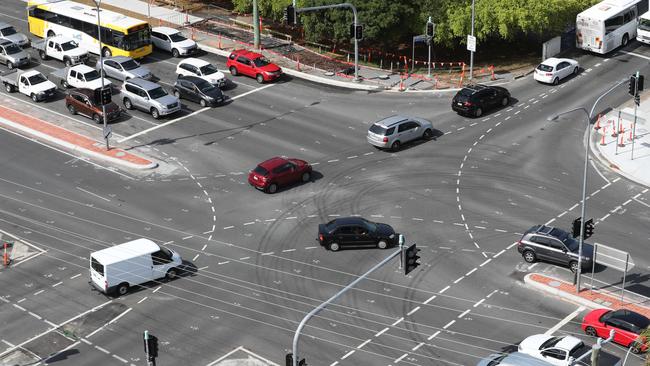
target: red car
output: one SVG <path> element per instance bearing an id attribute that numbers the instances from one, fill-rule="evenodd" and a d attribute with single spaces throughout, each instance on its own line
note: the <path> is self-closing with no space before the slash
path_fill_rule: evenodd
<path id="1" fill-rule="evenodd" d="M 597 309 L 588 313 L 584 318 L 582 324 L 582 328 L 587 335 L 600 337 L 605 339 L 609 338 L 610 332 L 613 329 L 615 333 L 613 341 L 626 347 L 631 347 L 631 352 L 636 353 L 647 351 L 647 346 L 645 340 L 638 341 L 639 335 L 641 331 L 650 325 L 650 320 L 646 317 L 638 313 L 625 309 L 621 309 L 614 311 L 606 309 Z"/>
<path id="2" fill-rule="evenodd" d="M 300 182 L 306 182 L 311 179 L 312 167 L 306 161 L 298 159 L 287 159 L 279 157 L 274 157 L 259 164 L 255 169 L 251 171 L 248 178 L 248 182 L 253 186 L 268 193 L 275 193 L 280 186 L 284 186 Z"/>
<path id="3" fill-rule="evenodd" d="M 241 49 L 243 50 L 236 50 L 231 53 L 225 65 L 229 68 L 231 74 L 235 76 L 240 74 L 255 78 L 260 83 L 274 80 L 278 78 L 282 75 L 282 71 L 280 67 L 272 63 L 264 56 L 258 53 Z"/>

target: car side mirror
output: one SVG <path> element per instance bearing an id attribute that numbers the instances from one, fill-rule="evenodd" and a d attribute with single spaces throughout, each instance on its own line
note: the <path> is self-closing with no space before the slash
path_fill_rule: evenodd
<path id="1" fill-rule="evenodd" d="M 145 96 L 144 99 L 145 100 L 149 100 L 149 97 Z"/>

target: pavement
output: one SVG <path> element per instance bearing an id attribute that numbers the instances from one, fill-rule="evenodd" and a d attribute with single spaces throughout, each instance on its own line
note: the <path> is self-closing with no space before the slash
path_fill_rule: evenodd
<path id="1" fill-rule="evenodd" d="M 586 306 L 593 309 L 600 308 L 606 308 L 614 310 L 623 309 L 628 309 L 644 315 L 650 318 L 650 299 L 637 296 L 628 292 L 623 299 L 620 295 L 613 294 L 600 289 L 583 289 L 577 294 L 575 290 L 575 285 L 569 282 L 558 279 L 554 277 L 539 273 L 530 273 L 526 275 L 524 280 L 526 284 L 537 289 L 554 295 L 575 303 Z"/>
<path id="2" fill-rule="evenodd" d="M 650 95 L 647 93 L 642 96 L 640 104 L 636 111 L 636 126 L 634 122 L 634 102 L 630 100 L 619 107 L 601 116 L 594 126 L 594 131 L 591 135 L 591 148 L 605 165 L 629 179 L 650 188 L 650 169 L 647 168 L 650 163 Z"/>
<path id="3" fill-rule="evenodd" d="M 57 125 L 4 106 L 0 106 L 0 124 L 8 129 L 33 136 L 43 142 L 54 144 L 72 152 L 83 155 L 90 158 L 107 162 L 113 165 L 128 169 L 143 170 L 152 169 L 159 165 L 153 161 L 136 154 L 128 152 L 123 149 L 114 147 L 107 150 L 103 141 L 98 141 L 86 136 L 61 127 Z"/>

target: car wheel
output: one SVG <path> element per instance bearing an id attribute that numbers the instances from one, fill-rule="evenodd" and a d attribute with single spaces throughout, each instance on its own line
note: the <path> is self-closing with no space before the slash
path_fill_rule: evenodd
<path id="1" fill-rule="evenodd" d="M 263 84 L 264 83 L 264 79 L 263 75 L 259 74 L 257 74 L 256 77 L 256 79 L 259 84 Z"/>
<path id="2" fill-rule="evenodd" d="M 237 76 L 238 74 L 238 72 L 236 68 L 237 67 L 231 66 L 229 69 L 232 76 Z"/>
<path id="3" fill-rule="evenodd" d="M 12 93 L 14 90 L 14 89 L 13 85 L 9 84 L 10 83 L 5 83 L 5 89 L 8 93 Z"/>
<path id="4" fill-rule="evenodd" d="M 172 268 L 168 270 L 165 277 L 166 277 L 167 280 L 171 280 L 175 279 L 178 275 L 177 270 L 176 268 Z"/>
<path id="5" fill-rule="evenodd" d="M 586 327 L 585 332 L 588 336 L 597 337 L 597 333 L 595 328 L 588 326 L 590 327 Z"/>
<path id="6" fill-rule="evenodd" d="M 558 85 L 559 83 L 559 78 L 556 77 L 553 81 L 553 85 Z"/>
<path id="7" fill-rule="evenodd" d="M 388 246 L 387 242 L 384 240 L 380 240 L 379 242 L 378 240 L 377 247 L 380 249 L 386 249 Z"/>
<path id="8" fill-rule="evenodd" d="M 179 51 L 176 49 L 172 49 L 172 56 L 176 58 L 178 58 L 180 55 Z"/>
<path id="9" fill-rule="evenodd" d="M 8 61 L 7 64 L 7 66 L 9 70 L 13 70 L 14 68 L 14 64 L 12 62 Z"/>
<path id="10" fill-rule="evenodd" d="M 578 75 L 579 71 L 579 68 L 577 67 L 575 67 L 573 71 L 574 76 L 575 75 Z"/>
<path id="11" fill-rule="evenodd" d="M 569 267 L 571 271 L 571 272 L 576 273 L 578 269 L 578 262 L 576 261 L 572 261 L 569 263 Z"/>
<path id="12" fill-rule="evenodd" d="M 432 130 L 430 129 L 426 129 L 423 134 L 422 138 L 425 140 L 429 140 L 432 139 L 433 135 Z"/>
<path id="13" fill-rule="evenodd" d="M 501 103 L 503 107 L 507 106 L 509 103 L 510 102 L 509 97 L 508 98 L 507 96 L 502 99 L 502 103 Z"/>
<path id="14" fill-rule="evenodd" d="M 641 344 L 635 341 L 631 343 L 629 347 L 630 347 L 630 351 L 634 354 L 639 354 L 641 351 Z"/>
<path id="15" fill-rule="evenodd" d="M 68 105 L 67 107 L 70 113 L 70 114 L 75 115 L 77 114 L 76 108 L 72 105 Z"/>
<path id="16" fill-rule="evenodd" d="M 106 47 L 103 50 L 103 56 L 107 58 L 112 57 L 112 54 L 111 50 Z"/>
<path id="17" fill-rule="evenodd" d="M 391 150 L 394 151 L 399 151 L 400 147 L 400 145 L 401 145 L 399 141 L 395 141 L 391 146 Z"/>
<path id="18" fill-rule="evenodd" d="M 133 106 L 130 100 L 131 99 L 125 98 L 123 100 L 123 104 L 125 108 L 125 109 L 130 110 L 134 107 Z"/>
<path id="19" fill-rule="evenodd" d="M 474 116 L 478 118 L 479 117 L 483 114 L 483 112 L 481 108 L 477 108 L 475 111 Z"/>
<path id="20" fill-rule="evenodd" d="M 47 56 L 45 51 L 39 51 L 39 57 L 43 60 L 47 60 Z"/>
<path id="21" fill-rule="evenodd" d="M 201 99 L 200 102 L 201 107 L 206 107 L 208 103 L 207 103 L 205 99 Z"/>
<path id="22" fill-rule="evenodd" d="M 267 188 L 267 193 L 272 194 L 277 192 L 278 187 L 276 183 L 271 183 Z"/>
<path id="23" fill-rule="evenodd" d="M 38 102 L 38 96 L 34 93 L 32 93 L 30 97 L 31 97 L 31 98 L 34 102 Z"/>
<path id="24" fill-rule="evenodd" d="M 150 112 L 153 118 L 155 119 L 159 119 L 160 117 L 159 111 L 155 108 L 152 108 Z"/>
<path id="25" fill-rule="evenodd" d="M 308 182 L 310 180 L 311 176 L 312 175 L 308 172 L 306 172 L 302 174 L 302 182 Z"/>
<path id="26" fill-rule="evenodd" d="M 67 81 L 66 80 L 62 80 L 61 83 L 62 87 L 65 89 L 69 88 L 69 85 Z"/>
<path id="27" fill-rule="evenodd" d="M 93 114 L 93 118 L 92 118 L 95 123 L 97 124 L 101 124 L 103 121 L 101 117 L 97 114 Z"/>
<path id="28" fill-rule="evenodd" d="M 127 294 L 127 293 L 129 289 L 129 285 L 127 283 L 123 283 L 118 286 L 117 291 L 118 295 L 122 296 Z"/>
<path id="29" fill-rule="evenodd" d="M 175 90 L 174 89 L 173 94 L 176 98 L 180 99 L 181 96 L 178 90 Z"/>
<path id="30" fill-rule="evenodd" d="M 328 245 L 329 250 L 336 252 L 337 251 L 340 249 L 340 245 L 337 243 L 333 242 Z"/>
<path id="31" fill-rule="evenodd" d="M 627 33 L 623 35 L 621 45 L 623 46 L 621 47 L 625 47 L 628 44 L 629 38 L 628 34 Z"/>
<path id="32" fill-rule="evenodd" d="M 534 263 L 536 260 L 536 256 L 534 252 L 529 250 L 525 250 L 527 251 L 524 251 L 523 256 L 524 260 L 528 263 Z"/>

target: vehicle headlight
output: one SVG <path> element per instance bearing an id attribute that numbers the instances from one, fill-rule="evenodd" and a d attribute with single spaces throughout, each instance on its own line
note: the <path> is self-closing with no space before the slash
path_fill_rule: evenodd
<path id="1" fill-rule="evenodd" d="M 393 239 L 395 236 L 395 234 L 392 234 L 388 237 L 391 239 Z"/>
<path id="2" fill-rule="evenodd" d="M 42 91 L 35 93 L 40 96 L 44 95 L 46 92 L 47 91 Z"/>

